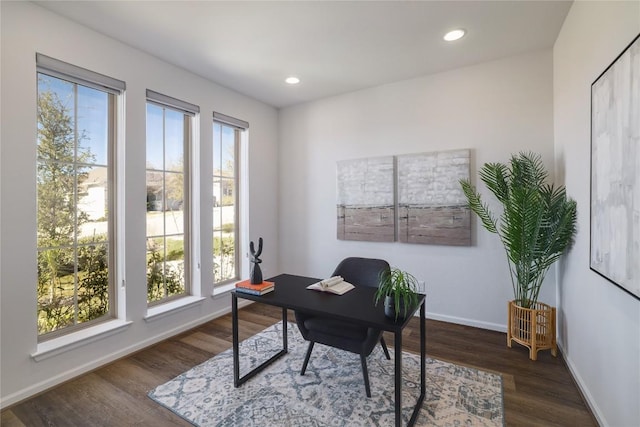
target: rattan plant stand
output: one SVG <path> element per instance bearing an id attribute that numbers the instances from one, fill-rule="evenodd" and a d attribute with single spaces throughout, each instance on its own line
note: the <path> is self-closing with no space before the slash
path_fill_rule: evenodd
<path id="1" fill-rule="evenodd" d="M 531 360 L 537 360 L 537 353 L 541 350 L 550 349 L 553 356 L 557 356 L 556 327 L 556 308 L 543 303 L 537 302 L 530 308 L 525 308 L 520 306 L 514 301 L 508 302 L 508 319 L 507 346 L 511 349 L 513 341 L 529 348 L 529 355 Z"/>

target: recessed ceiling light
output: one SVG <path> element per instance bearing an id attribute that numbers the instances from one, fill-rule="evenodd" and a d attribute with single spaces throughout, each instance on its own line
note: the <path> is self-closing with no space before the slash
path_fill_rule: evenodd
<path id="1" fill-rule="evenodd" d="M 463 29 L 457 29 L 450 31 L 444 35 L 443 39 L 446 41 L 454 41 L 459 39 L 463 37 L 466 33 L 467 32 Z"/>
<path id="2" fill-rule="evenodd" d="M 300 79 L 294 76 L 291 76 L 287 78 L 286 77 L 285 81 L 287 84 L 294 85 L 300 83 Z"/>

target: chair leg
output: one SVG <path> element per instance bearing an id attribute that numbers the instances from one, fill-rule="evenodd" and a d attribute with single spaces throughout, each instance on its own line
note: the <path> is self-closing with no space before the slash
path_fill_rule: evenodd
<path id="1" fill-rule="evenodd" d="M 369 380 L 368 371 L 366 362 L 366 358 L 364 355 L 360 354 L 361 361 L 364 380 L 365 385 L 365 389 L 367 397 L 371 397 L 370 387 Z"/>
<path id="2" fill-rule="evenodd" d="M 314 345 L 314 341 L 310 341 L 303 364 L 302 369 L 300 375 L 304 375 L 310 358 Z"/>
<path id="3" fill-rule="evenodd" d="M 381 335 L 380 342 L 386 357 L 389 361 L 391 359 L 386 343 L 383 337 Z"/>

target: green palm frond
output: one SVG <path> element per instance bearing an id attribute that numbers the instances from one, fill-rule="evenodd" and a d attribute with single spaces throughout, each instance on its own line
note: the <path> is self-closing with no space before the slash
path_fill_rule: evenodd
<path id="1" fill-rule="evenodd" d="M 487 187 L 496 197 L 500 202 L 504 203 L 509 197 L 509 187 L 508 183 L 511 177 L 508 169 L 505 165 L 498 163 L 487 163 L 481 170 L 479 174 L 481 179 Z"/>
<path id="2" fill-rule="evenodd" d="M 543 186 L 548 177 L 548 174 L 545 168 L 540 155 L 528 152 L 512 156 L 510 161 L 511 169 L 511 187 L 538 188 Z"/>
<path id="3" fill-rule="evenodd" d="M 540 155 L 528 152 L 512 156 L 508 165 L 497 163 L 487 163 L 481 168 L 479 175 L 482 181 L 502 205 L 503 209 L 498 221 L 474 187 L 466 179 L 460 182 L 470 208 L 481 220 L 483 225 L 488 231 L 498 234 L 504 246 L 510 270 L 515 299 L 527 307 L 536 302 L 544 277 L 549 269 L 571 245 L 576 231 L 577 214 L 575 201 L 568 199 L 564 187 L 556 187 L 547 183 L 548 175 Z"/>
<path id="4" fill-rule="evenodd" d="M 464 193 L 467 198 L 469 208 L 478 215 L 486 229 L 493 233 L 497 233 L 497 222 L 490 211 L 487 205 L 482 202 L 480 194 L 476 191 L 468 180 L 459 180 Z"/>

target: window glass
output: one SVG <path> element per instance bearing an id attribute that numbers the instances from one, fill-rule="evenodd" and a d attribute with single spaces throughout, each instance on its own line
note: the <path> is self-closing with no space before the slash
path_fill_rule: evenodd
<path id="1" fill-rule="evenodd" d="M 38 270 L 37 297 L 37 314 L 38 334 L 43 337 L 62 330 L 71 330 L 90 322 L 111 317 L 114 300 L 111 226 L 113 213 L 111 179 L 114 167 L 110 159 L 114 146 L 114 135 L 109 124 L 115 121 L 113 110 L 116 95 L 78 84 L 70 79 L 66 80 L 39 72 L 37 76 L 38 82 L 37 130 L 37 260 Z"/>
<path id="2" fill-rule="evenodd" d="M 188 293 L 188 270 L 187 265 L 188 231 L 188 208 L 185 197 L 188 180 L 187 166 L 184 161 L 190 138 L 192 117 L 180 111 L 148 102 L 147 107 L 147 159 L 146 182 L 147 205 L 146 226 L 147 299 L 149 304 L 156 304 Z"/>
<path id="3" fill-rule="evenodd" d="M 215 284 L 221 284 L 239 278 L 237 257 L 238 251 L 238 196 L 237 185 L 238 155 L 241 130 L 215 121 L 213 127 L 214 140 L 213 147 L 213 243 L 214 280 Z"/>

